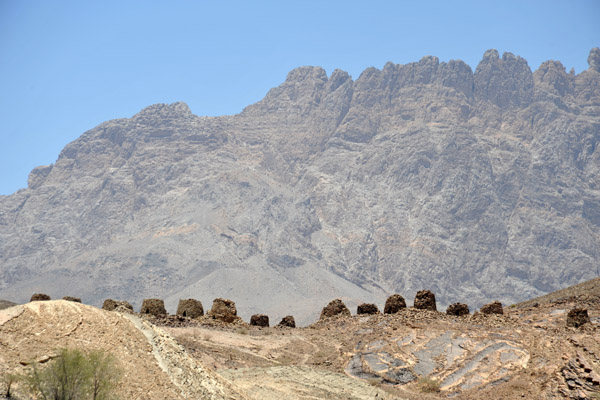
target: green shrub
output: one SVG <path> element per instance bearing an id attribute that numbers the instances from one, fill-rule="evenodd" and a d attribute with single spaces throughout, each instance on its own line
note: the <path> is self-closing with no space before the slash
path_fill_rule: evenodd
<path id="1" fill-rule="evenodd" d="M 58 356 L 42 369 L 34 363 L 30 372 L 23 377 L 31 391 L 44 400 L 81 400 L 85 399 L 106 400 L 113 398 L 113 391 L 119 380 L 121 372 L 117 367 L 114 358 L 109 354 L 102 351 L 92 351 L 87 354 L 77 349 L 61 349 Z"/>
<path id="2" fill-rule="evenodd" d="M 437 380 L 427 377 L 424 376 L 418 379 L 418 386 L 421 391 L 429 393 L 438 392 L 440 391 L 440 382 Z"/>

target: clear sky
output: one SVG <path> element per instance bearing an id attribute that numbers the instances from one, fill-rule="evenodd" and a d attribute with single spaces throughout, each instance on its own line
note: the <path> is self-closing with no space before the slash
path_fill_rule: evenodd
<path id="1" fill-rule="evenodd" d="M 260 100 L 270 88 L 283 82 L 289 70 L 302 65 L 320 65 L 330 74 L 336 68 L 347 70 L 355 80 L 363 69 L 373 66 L 381 69 L 387 61 L 403 64 L 416 61 L 426 55 L 438 56 L 440 60 L 461 59 L 475 69 L 485 50 L 495 48 L 501 53 L 508 51 L 526 58 L 533 71 L 545 60 L 554 59 L 579 73 L 586 68 L 589 50 L 600 45 L 600 0 L 576 1 L 533 0 L 471 1 L 236 1 L 132 0 L 72 1 L 0 0 L 0 194 L 9 194 L 26 186 L 27 176 L 35 166 L 53 163 L 64 145 L 105 120 L 131 116 L 149 104 L 185 101 L 196 115 L 237 114 L 247 105 Z"/>

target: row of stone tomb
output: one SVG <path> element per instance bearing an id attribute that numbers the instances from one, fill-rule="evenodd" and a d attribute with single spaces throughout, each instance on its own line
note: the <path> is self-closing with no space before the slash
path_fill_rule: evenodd
<path id="1" fill-rule="evenodd" d="M 237 310 L 234 302 L 227 299 L 218 298 L 213 301 L 212 309 L 206 314 L 214 319 L 229 323 L 240 319 L 237 315 Z M 194 299 L 181 299 L 178 304 L 176 316 L 194 319 L 204 316 L 204 311 L 201 301 Z M 336 316 L 351 316 L 351 313 L 341 299 L 335 299 L 321 310 L 320 320 Z M 429 289 L 417 292 L 414 302 L 414 309 L 437 311 L 435 296 Z M 157 316 L 168 316 L 163 299 L 144 299 L 139 313 Z M 587 310 L 575 308 L 570 311 L 567 316 L 567 326 L 579 327 L 590 322 Z M 400 294 L 394 294 L 387 298 L 384 308 L 384 314 L 393 314 L 407 308 L 405 300 Z M 102 309 L 112 311 L 134 312 L 132 305 L 126 301 L 119 301 L 111 299 L 106 299 L 103 304 Z M 446 315 L 463 316 L 470 313 L 468 306 L 463 303 L 454 303 L 447 307 Z M 480 307 L 480 312 L 484 314 L 503 314 L 503 306 L 498 300 Z M 264 327 L 269 327 L 269 316 L 262 314 L 256 314 L 251 316 L 250 325 Z M 357 314 L 379 314 L 379 309 L 375 304 L 363 303 L 357 306 Z M 287 315 L 276 325 L 283 327 L 296 327 L 293 315 Z M 30 301 L 50 300 L 50 297 L 44 294 L 34 294 Z M 81 302 L 81 299 L 69 296 L 65 296 L 63 300 Z"/>

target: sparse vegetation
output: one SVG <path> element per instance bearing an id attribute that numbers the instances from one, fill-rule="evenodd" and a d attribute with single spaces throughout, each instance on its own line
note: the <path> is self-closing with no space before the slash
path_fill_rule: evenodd
<path id="1" fill-rule="evenodd" d="M 3 391 L 5 398 L 9 399 L 12 398 L 12 387 L 19 379 L 19 375 L 11 373 L 6 373 L 1 376 L 1 381 L 4 387 L 4 391 Z"/>
<path id="2" fill-rule="evenodd" d="M 91 351 L 87 354 L 78 349 L 60 349 L 58 356 L 42 369 L 34 362 L 31 370 L 23 378 L 32 393 L 44 400 L 81 400 L 85 399 L 102 400 L 114 399 L 113 391 L 120 378 L 121 373 L 112 355 L 100 350 Z"/>
<path id="3" fill-rule="evenodd" d="M 440 382 L 437 380 L 424 376 L 418 379 L 417 385 L 422 392 L 428 393 L 432 393 L 439 392 L 440 390 Z"/>

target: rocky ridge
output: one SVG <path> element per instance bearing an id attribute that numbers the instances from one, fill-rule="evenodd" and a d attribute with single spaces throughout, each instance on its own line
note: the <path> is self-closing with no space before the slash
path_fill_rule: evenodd
<path id="1" fill-rule="evenodd" d="M 239 310 L 242 319 L 263 311 L 275 320 L 292 313 L 303 325 L 316 319 L 320 304 L 340 296 L 352 308 L 362 302 L 381 304 L 389 293 L 413 293 L 424 288 L 433 290 L 441 307 L 468 299 L 472 309 L 497 298 L 505 305 L 599 276 L 600 256 L 600 49 L 591 50 L 588 69 L 578 74 L 568 73 L 559 61 L 546 61 L 533 73 L 525 60 L 512 54 L 488 50 L 474 72 L 462 61 L 441 62 L 430 55 L 415 63 L 367 69 L 355 80 L 339 69 L 328 76 L 321 67 L 301 67 L 290 72 L 285 82 L 269 91 L 264 99 L 233 116 L 198 117 L 183 103 L 151 105 L 131 118 L 104 122 L 65 147 L 54 164 L 33 169 L 27 189 L 0 198 L 0 297 L 23 303 L 35 291 L 59 297 L 69 293 L 98 306 L 107 296 L 135 302 L 142 298 L 161 297 L 172 311 L 180 298 L 199 298 L 206 304 L 215 297 L 228 297 L 245 307 Z"/>

